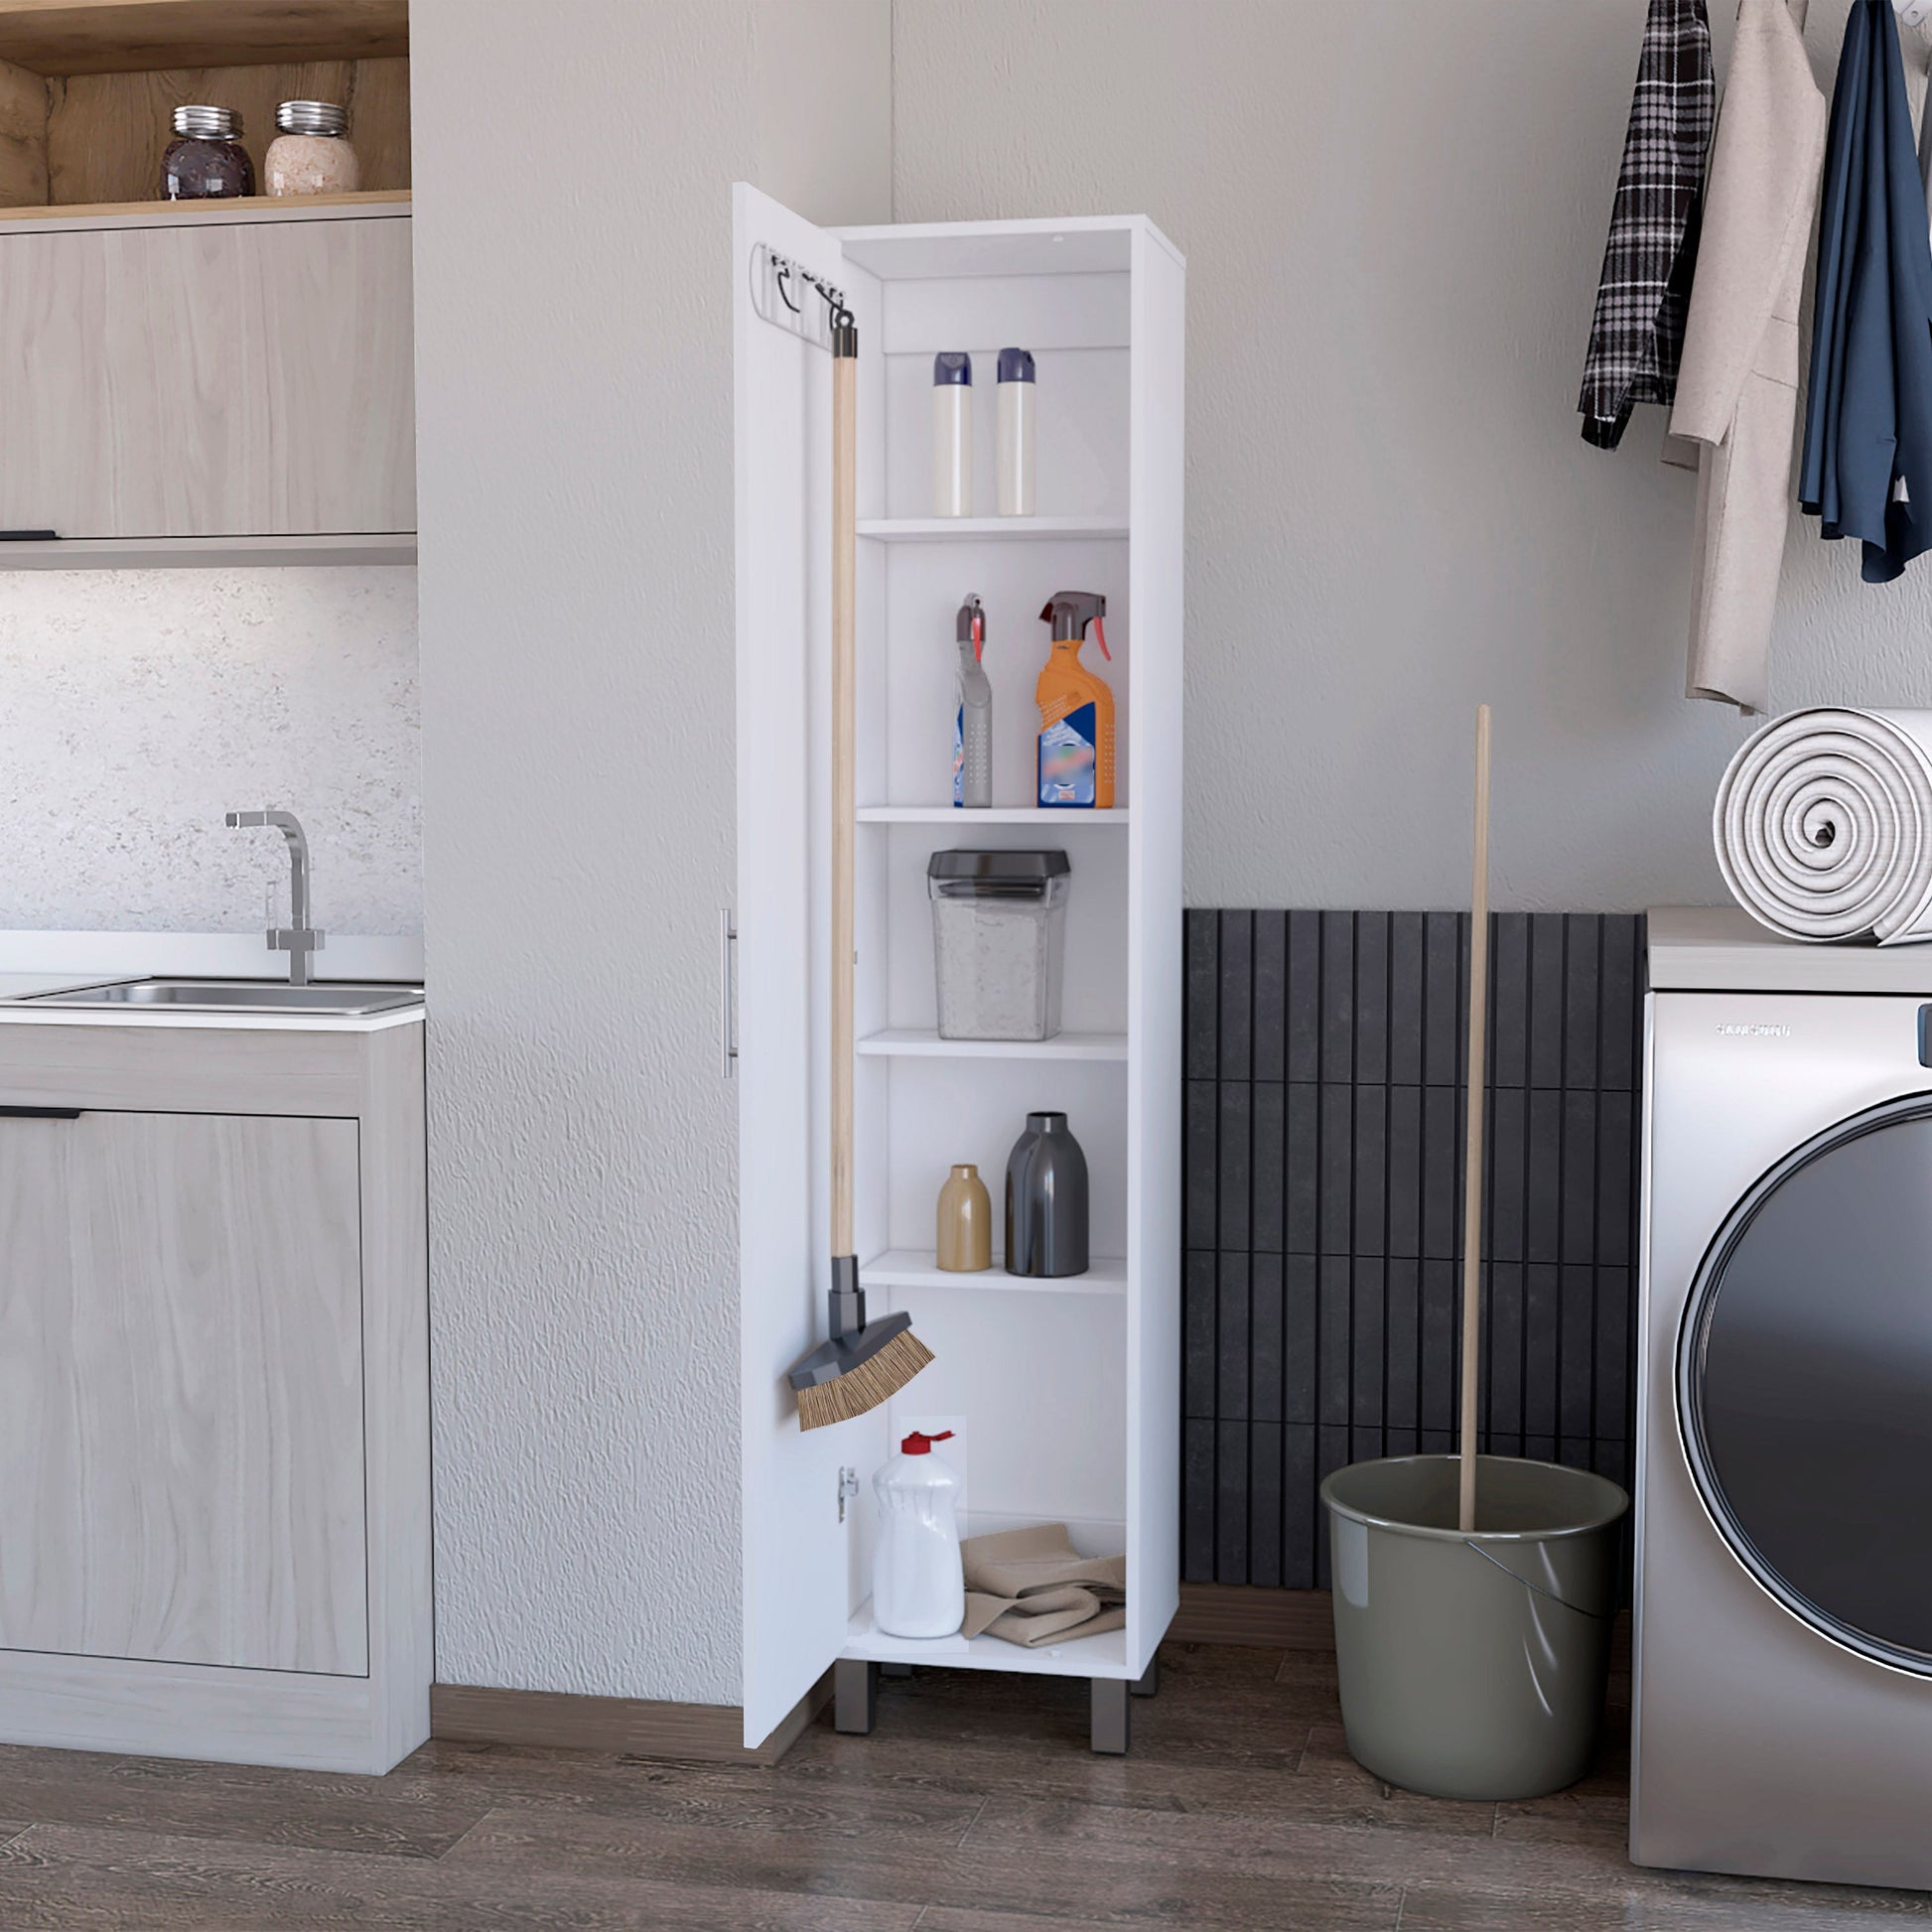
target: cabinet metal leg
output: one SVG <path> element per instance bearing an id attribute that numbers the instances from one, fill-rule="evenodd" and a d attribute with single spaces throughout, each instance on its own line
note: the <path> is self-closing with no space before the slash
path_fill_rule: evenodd
<path id="1" fill-rule="evenodd" d="M 1130 1695 L 1139 1698 L 1152 1698 L 1157 1695 L 1159 1688 L 1159 1665 L 1158 1656 L 1150 1660 L 1147 1671 L 1143 1677 L 1129 1685 Z"/>
<path id="2" fill-rule="evenodd" d="M 1131 1729 L 1130 1686 L 1126 1680 L 1094 1678 L 1091 1682 L 1091 1748 L 1095 1753 L 1125 1755 L 1129 1749 Z"/>
<path id="3" fill-rule="evenodd" d="M 875 1725 L 879 1665 L 868 1660 L 840 1659 L 835 1662 L 835 1727 L 838 1732 L 850 1734 L 870 1734 Z"/>
<path id="4" fill-rule="evenodd" d="M 913 1674 L 914 1667 L 908 1662 L 897 1661 L 887 1661 L 881 1663 L 879 1667 L 883 1677 L 891 1679 L 909 1679 Z"/>

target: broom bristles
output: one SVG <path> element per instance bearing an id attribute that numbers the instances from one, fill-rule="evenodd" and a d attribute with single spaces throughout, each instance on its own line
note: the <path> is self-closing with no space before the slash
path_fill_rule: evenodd
<path id="1" fill-rule="evenodd" d="M 874 1355 L 847 1372 L 815 1386 L 796 1390 L 800 1430 L 811 1430 L 854 1418 L 885 1404 L 935 1359 L 933 1353 L 908 1329 L 894 1337 Z"/>

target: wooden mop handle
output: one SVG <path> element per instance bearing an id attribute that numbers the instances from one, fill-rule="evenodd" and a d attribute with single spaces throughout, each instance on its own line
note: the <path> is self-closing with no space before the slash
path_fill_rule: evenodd
<path id="1" fill-rule="evenodd" d="M 1486 703 L 1477 710 L 1475 746 L 1474 818 L 1466 1098 L 1461 1353 L 1459 1404 L 1459 1529 L 1466 1534 L 1475 1530 L 1475 1506 L 1482 1211 L 1488 947 L 1488 855 L 1491 711 Z"/>
<path id="2" fill-rule="evenodd" d="M 849 316 L 834 315 L 832 394 L 832 601 L 831 1019 L 831 1250 L 834 1256 L 854 1255 L 855 864 L 856 812 L 856 521 L 857 337 Z"/>

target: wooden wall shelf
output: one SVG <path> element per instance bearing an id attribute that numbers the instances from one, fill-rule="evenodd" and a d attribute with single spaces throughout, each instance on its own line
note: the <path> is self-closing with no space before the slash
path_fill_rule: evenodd
<path id="1" fill-rule="evenodd" d="M 412 199 L 409 190 L 377 190 L 338 195 L 291 198 L 253 197 L 205 202 L 146 201 L 50 206 L 38 205 L 0 207 L 0 222 L 94 226 L 203 225 L 247 221 L 324 218 L 333 210 L 346 216 L 364 216 L 385 212 L 407 215 Z"/>
<path id="2" fill-rule="evenodd" d="M 61 0 L 0 0 L 0 208 L 90 207 L 155 200 L 175 107 L 197 101 L 230 107 L 243 119 L 242 139 L 260 176 L 279 100 L 317 97 L 345 105 L 365 191 L 406 191 L 411 181 L 406 0 L 107 0 L 89 7 Z"/>
<path id="3" fill-rule="evenodd" d="M 105 0 L 104 4 L 76 5 L 68 0 L 0 0 L 0 58 L 45 76 L 325 60 L 345 61 L 403 57 L 409 52 L 407 0 Z"/>

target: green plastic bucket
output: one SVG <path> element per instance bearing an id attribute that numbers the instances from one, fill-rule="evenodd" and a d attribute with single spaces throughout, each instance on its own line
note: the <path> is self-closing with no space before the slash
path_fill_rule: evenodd
<path id="1" fill-rule="evenodd" d="M 1534 1460 L 1478 1456 L 1476 1531 L 1457 1530 L 1458 1457 L 1428 1455 L 1361 1462 L 1334 1471 L 1320 1487 L 1330 1522 L 1333 1604 L 1341 1706 L 1350 1754 L 1391 1785 L 1432 1796 L 1482 1801 L 1525 1799 L 1566 1788 L 1590 1770 L 1599 1736 L 1616 1592 L 1618 1525 L 1629 1503 L 1621 1486 L 1590 1472 Z"/>

